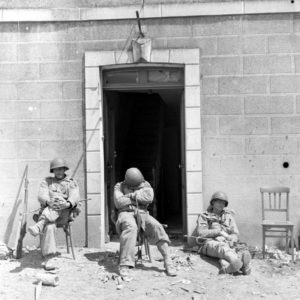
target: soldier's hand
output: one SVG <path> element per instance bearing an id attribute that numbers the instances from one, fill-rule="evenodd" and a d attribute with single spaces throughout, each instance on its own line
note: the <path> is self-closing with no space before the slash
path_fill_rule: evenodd
<path id="1" fill-rule="evenodd" d="M 68 202 L 64 199 L 59 198 L 55 198 L 53 203 L 52 208 L 56 210 L 62 210 L 68 208 L 70 208 L 70 203 Z"/>

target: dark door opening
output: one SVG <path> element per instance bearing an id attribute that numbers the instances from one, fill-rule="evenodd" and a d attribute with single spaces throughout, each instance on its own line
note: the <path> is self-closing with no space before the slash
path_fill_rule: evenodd
<path id="1" fill-rule="evenodd" d="M 114 225 L 108 216 L 114 208 L 113 201 L 113 188 L 116 182 L 124 180 L 124 174 L 127 168 L 136 167 L 141 170 L 145 178 L 154 188 L 155 200 L 149 209 L 150 213 L 162 223 L 168 224 L 168 234 L 183 235 L 186 221 L 185 210 L 186 203 L 182 191 L 182 171 L 181 167 L 184 154 L 182 144 L 184 140 L 182 126 L 183 122 L 182 117 L 182 89 L 152 89 L 154 90 L 124 91 L 104 91 L 104 129 L 105 137 L 106 193 L 107 205 L 106 232 L 110 235 L 115 233 Z"/>

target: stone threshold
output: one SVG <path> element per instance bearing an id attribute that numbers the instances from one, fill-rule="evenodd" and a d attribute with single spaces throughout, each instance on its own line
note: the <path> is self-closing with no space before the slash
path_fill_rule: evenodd
<path id="1" fill-rule="evenodd" d="M 138 5 L 130 5 L 115 7 L 89 8 L 47 8 L 9 9 L 0 9 L 0 22 L 21 22 L 74 21 L 111 20 L 132 19 L 136 18 L 136 11 L 140 11 L 140 18 L 158 18 L 204 16 L 242 15 L 255 14 L 290 13 L 296 13 L 300 12 L 300 4 L 298 0 L 293 3 L 289 0 L 272 0 L 268 1 L 264 0 L 241 0 L 230 2 L 211 2 L 201 3 L 179 4 L 161 4 L 145 5 L 143 9 Z"/>

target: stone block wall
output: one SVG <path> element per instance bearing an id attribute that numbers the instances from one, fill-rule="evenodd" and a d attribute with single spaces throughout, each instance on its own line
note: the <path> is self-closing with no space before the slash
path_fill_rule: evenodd
<path id="1" fill-rule="evenodd" d="M 260 244 L 260 212 L 259 187 L 266 184 L 289 185 L 292 191 L 292 220 L 298 225 L 300 171 L 299 166 L 300 145 L 299 141 L 300 125 L 299 77 L 300 14 L 282 14 L 191 17 L 160 19 L 147 19 L 142 21 L 144 30 L 153 40 L 153 49 L 182 48 L 199 48 L 201 55 L 200 73 L 201 83 L 201 95 L 202 131 L 195 130 L 195 139 L 202 134 L 203 156 L 203 197 L 205 205 L 209 202 L 210 195 L 217 189 L 225 190 L 230 198 L 230 204 L 237 213 L 236 217 L 242 234 L 242 239 L 252 243 Z M 65 156 L 70 163 L 72 171 L 77 168 L 75 178 L 79 181 L 83 198 L 85 193 L 85 165 L 83 160 L 84 140 L 90 138 L 83 135 L 84 115 L 82 110 L 84 98 L 83 60 L 85 51 L 116 50 L 122 51 L 128 44 L 129 35 L 136 32 L 136 20 L 103 21 L 2 23 L 0 29 L 0 182 L 0 229 L 0 236 L 4 237 L 6 225 L 14 203 L 20 178 L 25 164 L 29 163 L 30 185 L 30 208 L 36 208 L 36 196 L 39 180 L 48 174 L 49 161 L 56 156 Z M 84 219 L 83 214 L 77 223 L 76 244 L 84 244 Z M 89 147 L 97 149 L 99 141 L 93 140 Z M 100 206 L 94 202 L 89 208 L 90 213 Z M 283 168 L 283 162 L 289 162 L 289 168 Z M 127 55 L 120 54 L 120 61 Z M 195 123 L 200 120 L 188 120 Z M 89 170 L 96 166 L 87 166 Z M 95 184 L 95 190 L 100 188 Z"/>

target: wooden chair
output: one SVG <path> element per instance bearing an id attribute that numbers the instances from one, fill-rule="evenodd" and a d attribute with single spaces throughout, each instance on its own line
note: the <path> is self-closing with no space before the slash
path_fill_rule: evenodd
<path id="1" fill-rule="evenodd" d="M 145 256 L 149 259 L 147 259 L 151 264 L 152 262 L 151 254 L 150 249 L 150 247 L 148 239 L 142 230 L 140 230 L 139 234 L 140 236 L 137 240 L 137 248 L 138 246 L 137 257 L 136 262 L 141 263 L 142 263 L 143 259 L 143 256 L 142 249 L 144 245 L 145 252 Z"/>
<path id="2" fill-rule="evenodd" d="M 56 225 L 57 228 L 61 228 L 64 230 L 65 234 L 66 243 L 67 251 L 68 255 L 70 253 L 70 249 L 71 247 L 72 256 L 75 261 L 76 259 L 75 254 L 73 246 L 72 231 L 72 226 L 73 220 L 70 219 L 67 223 L 63 224 L 60 223 Z"/>
<path id="3" fill-rule="evenodd" d="M 263 258 L 265 258 L 265 246 L 266 238 L 272 238 L 285 237 L 285 246 L 286 252 L 288 252 L 289 244 L 289 238 L 291 242 L 292 254 L 292 261 L 294 261 L 294 238 L 293 234 L 294 226 L 290 221 L 289 216 L 289 198 L 290 188 L 286 187 L 274 186 L 276 187 L 261 187 L 260 190 L 261 194 L 262 210 L 262 225 L 263 243 L 262 248 L 263 254 Z"/>

